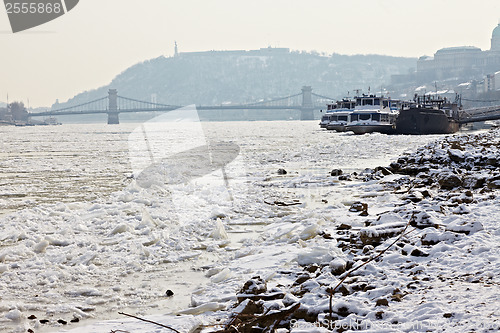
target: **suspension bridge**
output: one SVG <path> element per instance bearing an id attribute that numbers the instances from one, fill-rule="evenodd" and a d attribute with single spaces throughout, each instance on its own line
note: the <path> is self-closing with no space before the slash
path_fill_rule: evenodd
<path id="1" fill-rule="evenodd" d="M 166 112 L 182 108 L 183 106 L 156 103 L 120 96 L 116 89 L 109 89 L 108 95 L 101 98 L 84 103 L 59 109 L 54 109 L 41 112 L 34 112 L 29 114 L 30 117 L 41 117 L 67 115 L 98 114 L 108 114 L 108 124 L 119 124 L 119 113 L 146 112 Z M 299 93 L 284 97 L 282 97 L 245 104 L 200 105 L 195 106 L 197 110 L 271 110 L 300 110 L 300 120 L 314 120 L 314 110 L 318 110 L 324 108 L 326 103 L 335 99 L 329 97 L 320 95 L 313 93 L 311 86 L 303 86 Z"/>

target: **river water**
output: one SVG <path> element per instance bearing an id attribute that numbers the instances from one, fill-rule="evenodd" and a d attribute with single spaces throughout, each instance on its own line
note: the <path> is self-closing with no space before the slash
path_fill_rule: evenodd
<path id="1" fill-rule="evenodd" d="M 169 312 L 188 307 L 191 294 L 206 281 L 216 263 L 244 247 L 244 239 L 258 236 L 261 229 L 285 218 L 270 211 L 267 204 L 278 201 L 301 204 L 303 210 L 345 198 L 347 193 L 342 183 L 332 182 L 329 172 L 334 169 L 352 172 L 387 164 L 404 152 L 414 150 L 440 136 L 393 136 L 374 134 L 358 136 L 321 130 L 317 121 L 236 122 L 174 123 L 167 136 L 165 128 L 128 123 L 118 125 L 82 124 L 38 127 L 0 127 L 0 328 L 0 332 L 25 332 L 28 327 L 37 327 L 37 332 L 54 331 L 63 326 L 56 321 L 78 318 L 80 322 L 118 317 L 117 312 L 129 310 L 144 314 Z M 232 143 L 238 156 L 225 159 L 223 167 L 189 177 L 175 184 L 140 186 L 134 179 L 149 162 L 214 142 Z M 42 325 L 26 318 L 31 315 L 49 320 L 48 324 Z M 278 168 L 286 169 L 287 175 L 277 175 Z M 168 289 L 174 290 L 174 297 L 165 297 Z"/>

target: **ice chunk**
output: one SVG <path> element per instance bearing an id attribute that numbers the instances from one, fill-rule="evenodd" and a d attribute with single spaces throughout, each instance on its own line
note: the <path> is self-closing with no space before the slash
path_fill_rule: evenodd
<path id="1" fill-rule="evenodd" d="M 220 272 L 212 277 L 211 280 L 214 283 L 218 283 L 228 279 L 232 277 L 232 273 L 231 272 L 227 267 Z"/>
<path id="2" fill-rule="evenodd" d="M 177 314 L 185 314 L 198 315 L 206 312 L 213 311 L 225 310 L 226 306 L 223 304 L 215 302 L 210 302 L 198 306 L 196 307 L 183 310 L 177 312 Z"/>
<path id="3" fill-rule="evenodd" d="M 332 256 L 330 253 L 328 248 L 318 247 L 312 247 L 314 248 L 309 248 L 302 251 L 298 253 L 297 257 L 297 261 L 299 265 L 304 266 L 309 265 L 314 263 L 318 263 L 327 262 L 332 260 Z"/>
<path id="4" fill-rule="evenodd" d="M 129 229 L 128 225 L 124 224 L 120 224 L 113 229 L 110 234 L 113 235 L 120 233 L 123 233 L 129 231 Z"/>
<path id="5" fill-rule="evenodd" d="M 49 245 L 49 241 L 45 240 L 42 240 L 34 246 L 34 250 L 36 253 L 40 253 L 45 252 L 46 249 Z"/>
<path id="6" fill-rule="evenodd" d="M 228 235 L 221 220 L 219 218 L 216 220 L 216 224 L 215 227 L 210 236 L 215 239 L 220 239 L 218 240 L 224 239 L 228 239 Z"/>
<path id="7" fill-rule="evenodd" d="M 19 322 L 21 320 L 23 316 L 21 311 L 17 309 L 12 309 L 14 310 L 11 310 L 5 314 L 5 318 L 9 319 L 10 320 L 15 322 Z"/>

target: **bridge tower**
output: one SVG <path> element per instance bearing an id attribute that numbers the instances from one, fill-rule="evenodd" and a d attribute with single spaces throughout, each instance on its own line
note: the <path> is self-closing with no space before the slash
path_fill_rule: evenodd
<path id="1" fill-rule="evenodd" d="M 314 120 L 314 114 L 313 112 L 314 108 L 312 100 L 312 90 L 311 86 L 303 86 L 301 90 L 302 90 L 302 104 L 300 120 Z"/>
<path id="2" fill-rule="evenodd" d="M 108 124 L 119 124 L 119 115 L 117 103 L 117 90 L 115 89 L 109 89 L 108 94 L 108 113 L 107 111 L 108 117 Z"/>

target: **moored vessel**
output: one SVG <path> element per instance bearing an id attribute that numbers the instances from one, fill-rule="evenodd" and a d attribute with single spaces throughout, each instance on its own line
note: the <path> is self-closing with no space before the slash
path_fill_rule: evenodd
<path id="1" fill-rule="evenodd" d="M 356 97 L 356 106 L 349 116 L 349 122 L 345 125 L 345 130 L 354 132 L 356 134 L 362 134 L 376 132 L 391 134 L 396 132 L 396 121 L 399 111 L 399 101 L 384 97 L 380 97 L 375 95 L 364 95 Z"/>
<path id="2" fill-rule="evenodd" d="M 414 102 L 402 107 L 396 121 L 396 132 L 400 134 L 414 134 L 418 135 L 429 134 L 449 134 L 457 132 L 460 128 L 459 117 L 459 112 L 461 108 L 458 97 L 455 102 L 450 102 L 445 98 L 435 97 L 428 95 L 421 96 L 415 95 Z"/>
<path id="3" fill-rule="evenodd" d="M 356 102 L 353 99 L 345 98 L 341 100 L 334 103 L 327 104 L 327 110 L 320 123 L 320 127 L 325 128 L 329 130 L 334 130 L 338 132 L 342 132 L 345 131 L 345 126 L 349 120 L 349 116 L 352 111 L 355 107 Z"/>

